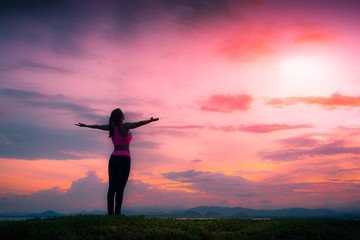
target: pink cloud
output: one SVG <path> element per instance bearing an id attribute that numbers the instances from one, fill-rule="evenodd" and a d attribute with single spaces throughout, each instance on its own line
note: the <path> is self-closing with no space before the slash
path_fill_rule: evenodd
<path id="1" fill-rule="evenodd" d="M 221 95 L 213 95 L 209 97 L 205 100 L 200 102 L 200 108 L 202 111 L 227 113 L 235 111 L 245 111 L 247 110 L 251 107 L 249 106 L 253 100 L 253 97 L 247 94 L 232 95 L 228 94 L 225 94 Z"/>
<path id="2" fill-rule="evenodd" d="M 291 105 L 299 103 L 310 104 L 315 104 L 320 105 L 326 107 L 335 108 L 343 106 L 356 107 L 360 107 L 360 96 L 350 96 L 342 95 L 339 93 L 335 93 L 328 97 L 297 97 L 279 98 L 275 98 L 269 99 L 266 103 L 267 105 L 271 105 L 277 107 L 282 107 L 286 105 Z"/>
<path id="3" fill-rule="evenodd" d="M 173 126 L 161 126 L 158 128 L 169 130 L 179 130 L 206 129 L 218 131 L 229 132 L 233 132 L 238 131 L 242 132 L 263 133 L 270 133 L 276 131 L 290 130 L 295 129 L 312 128 L 313 126 L 309 124 L 299 124 L 295 125 L 283 124 L 257 124 L 255 125 L 245 125 L 235 126 L 229 125 L 225 126 L 205 125 L 203 126 L 199 125 L 195 125 Z"/>
<path id="4" fill-rule="evenodd" d="M 244 132 L 263 133 L 268 133 L 276 131 L 286 130 L 299 129 L 306 128 L 310 128 L 314 127 L 308 124 L 289 125 L 287 124 L 256 124 L 258 125 L 254 125 L 244 126 L 240 127 L 240 130 Z"/>
<path id="5" fill-rule="evenodd" d="M 213 130 L 226 132 L 230 132 L 239 131 L 239 127 L 236 127 L 231 125 L 223 126 L 219 126 L 212 125 L 208 126 L 208 129 Z"/>
<path id="6" fill-rule="evenodd" d="M 336 40 L 338 38 L 339 34 L 338 32 L 332 31 L 325 29 L 324 30 L 324 26 L 321 26 L 317 23 L 303 22 L 300 22 L 293 24 L 293 28 L 297 29 L 297 32 L 293 42 L 295 44 L 310 43 L 317 44 L 317 43 L 321 44 L 325 44 L 332 41 Z"/>
<path id="7" fill-rule="evenodd" d="M 338 33 L 334 31 L 328 31 L 323 29 L 315 24 L 304 23 L 288 24 L 287 26 L 276 24 L 275 22 L 267 23 L 262 25 L 256 21 L 248 22 L 247 24 L 243 23 L 244 27 L 225 40 L 218 48 L 216 54 L 221 57 L 226 57 L 230 60 L 245 63 L 252 62 L 261 58 L 262 57 L 275 56 L 279 50 L 279 44 L 284 44 L 284 41 L 288 41 L 287 36 L 291 36 L 292 42 L 296 48 L 298 44 L 307 43 L 324 44 L 337 39 Z"/>
<path id="8" fill-rule="evenodd" d="M 180 126 L 160 126 L 159 128 L 174 130 L 178 130 L 193 129 L 202 129 L 206 126 L 196 125 L 182 125 Z"/>
<path id="9" fill-rule="evenodd" d="M 275 32 L 271 26 L 268 26 L 257 29 L 255 24 L 251 23 L 243 31 L 230 37 L 223 45 L 219 47 L 217 54 L 220 56 L 224 56 L 232 60 L 244 62 L 252 61 L 260 57 L 265 55 L 274 54 L 275 52 L 272 48 L 271 44 L 273 44 L 277 38 Z M 246 32 L 246 34 L 243 33 Z"/>
<path id="10" fill-rule="evenodd" d="M 295 44 L 298 44 L 306 42 L 315 43 L 321 43 L 323 44 L 333 40 L 336 35 L 336 33 L 332 32 L 328 32 L 318 33 L 314 32 L 312 33 L 308 33 L 300 34 L 294 41 Z"/>
<path id="11" fill-rule="evenodd" d="M 268 46 L 268 45 L 265 40 L 261 39 L 258 40 L 253 42 L 249 44 L 245 50 L 248 53 L 250 53 L 256 56 L 266 55 L 267 54 L 271 54 L 275 52 Z"/>

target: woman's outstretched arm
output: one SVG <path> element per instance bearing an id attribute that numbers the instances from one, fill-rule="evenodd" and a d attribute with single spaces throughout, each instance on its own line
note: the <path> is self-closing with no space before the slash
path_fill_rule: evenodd
<path id="1" fill-rule="evenodd" d="M 79 123 L 74 125 L 81 127 L 85 127 L 89 128 L 98 129 L 102 130 L 109 131 L 109 125 L 88 125 L 81 123 Z"/>
<path id="2" fill-rule="evenodd" d="M 146 120 L 132 123 L 124 123 L 124 127 L 128 129 L 132 129 L 145 125 L 154 121 L 158 121 L 160 119 L 158 118 L 154 118 L 152 116 L 150 120 Z"/>

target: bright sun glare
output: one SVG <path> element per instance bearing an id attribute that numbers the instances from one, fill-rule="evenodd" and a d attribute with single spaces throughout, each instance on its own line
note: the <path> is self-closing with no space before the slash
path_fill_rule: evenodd
<path id="1" fill-rule="evenodd" d="M 285 91 L 290 91 L 295 93 L 306 94 L 311 93 L 315 89 L 323 88 L 327 86 L 332 85 L 331 76 L 332 67 L 329 61 L 320 58 L 304 56 L 296 56 L 282 59 L 278 62 L 278 66 L 279 80 L 281 84 Z"/>
<path id="2" fill-rule="evenodd" d="M 280 62 L 280 68 L 283 73 L 284 74 L 290 77 L 307 77 L 311 76 L 315 74 L 319 71 L 319 63 L 314 60 L 310 59 L 298 58 L 291 58 L 287 59 L 284 59 L 284 60 Z"/>

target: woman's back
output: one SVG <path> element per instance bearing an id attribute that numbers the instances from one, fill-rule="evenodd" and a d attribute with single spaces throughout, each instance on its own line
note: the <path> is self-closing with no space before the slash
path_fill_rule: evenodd
<path id="1" fill-rule="evenodd" d="M 131 140 L 132 140 L 132 136 L 131 132 L 127 129 L 121 127 L 121 124 L 120 127 L 116 126 L 114 126 L 114 134 L 112 137 L 112 141 L 114 145 L 119 145 L 130 144 Z"/>

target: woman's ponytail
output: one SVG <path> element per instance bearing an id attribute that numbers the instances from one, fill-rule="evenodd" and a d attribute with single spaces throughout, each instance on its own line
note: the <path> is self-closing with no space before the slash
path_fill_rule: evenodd
<path id="1" fill-rule="evenodd" d="M 111 114 L 109 120 L 109 137 L 110 139 L 113 135 L 114 137 L 114 126 L 118 126 L 119 127 L 124 115 L 122 111 L 118 108 L 116 109 L 114 109 Z"/>

